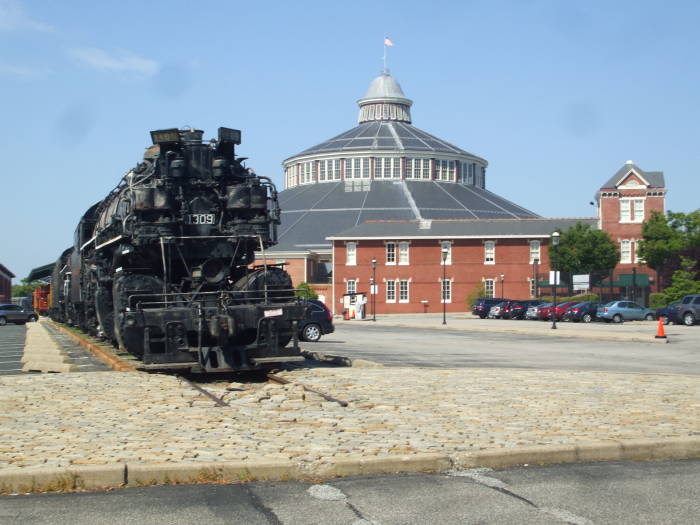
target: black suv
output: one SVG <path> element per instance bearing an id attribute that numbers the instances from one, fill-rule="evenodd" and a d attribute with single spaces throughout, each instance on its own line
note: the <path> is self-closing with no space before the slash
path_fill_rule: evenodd
<path id="1" fill-rule="evenodd" d="M 472 314 L 478 316 L 482 319 L 485 319 L 488 315 L 491 307 L 508 300 L 500 298 L 483 298 L 476 301 L 472 307 Z"/>
<path id="2" fill-rule="evenodd" d="M 0 304 L 0 326 L 5 325 L 9 322 L 17 324 L 24 324 L 27 322 L 32 322 L 37 321 L 38 317 L 36 313 L 32 310 L 24 310 L 21 306 L 12 304 Z"/>
<path id="3" fill-rule="evenodd" d="M 676 306 L 676 318 L 678 319 L 687 326 L 691 326 L 700 320 L 700 294 L 692 294 L 684 296 L 679 305 Z"/>
<path id="4" fill-rule="evenodd" d="M 299 336 L 302 341 L 315 342 L 319 341 L 322 335 L 328 334 L 334 332 L 334 326 L 332 320 L 332 315 L 330 311 L 323 302 L 317 300 L 309 299 L 308 304 L 307 315 L 305 319 L 299 322 Z"/>

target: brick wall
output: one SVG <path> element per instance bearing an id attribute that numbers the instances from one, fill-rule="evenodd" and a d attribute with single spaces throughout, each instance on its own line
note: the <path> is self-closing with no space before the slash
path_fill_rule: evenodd
<path id="1" fill-rule="evenodd" d="M 347 280 L 352 279 L 357 281 L 356 291 L 369 293 L 372 274 L 371 258 L 377 259 L 376 278 L 379 289 L 375 300 L 378 314 L 391 313 L 441 312 L 443 308 L 441 300 L 441 282 L 443 275 L 441 259 L 441 246 L 438 240 L 413 240 L 409 246 L 409 265 L 386 265 L 386 249 L 383 241 L 360 241 L 357 245 L 357 265 L 346 265 L 346 244 L 342 241 L 335 241 L 335 254 L 334 277 L 335 293 L 333 303 L 336 314 L 342 309 L 342 297 L 347 289 Z M 484 286 L 484 279 L 494 279 L 495 295 L 523 299 L 530 298 L 530 281 L 533 277 L 533 265 L 529 263 L 529 239 L 496 239 L 495 264 L 484 264 L 484 244 L 479 238 L 453 241 L 451 252 L 451 264 L 446 264 L 444 270 L 446 278 L 452 282 L 452 300 L 445 305 L 448 312 L 467 311 L 466 297 L 478 286 Z M 409 280 L 409 300 L 404 303 L 399 301 L 399 285 L 396 283 L 396 302 L 386 302 L 386 280 Z M 540 278 L 548 277 L 549 265 L 545 239 L 539 239 L 542 243 L 540 253 L 542 260 L 539 265 Z M 372 313 L 370 303 L 367 312 Z M 502 273 L 505 280 L 499 280 Z"/>

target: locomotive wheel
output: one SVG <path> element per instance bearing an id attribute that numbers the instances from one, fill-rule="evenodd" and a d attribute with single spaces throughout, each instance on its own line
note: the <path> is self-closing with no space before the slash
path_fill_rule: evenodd
<path id="1" fill-rule="evenodd" d="M 113 287 L 114 325 L 114 331 L 117 342 L 129 352 L 138 357 L 142 357 L 145 351 L 144 332 L 144 326 L 127 326 L 126 317 L 126 309 L 129 304 L 129 297 L 133 295 L 148 296 L 159 296 L 163 289 L 163 282 L 158 278 L 153 276 L 137 274 L 122 274 L 115 278 Z"/>
<path id="2" fill-rule="evenodd" d="M 109 287 L 102 285 L 97 288 L 95 296 L 95 308 L 98 321 L 101 328 L 107 338 L 112 341 L 115 341 L 114 307 L 111 286 Z"/>

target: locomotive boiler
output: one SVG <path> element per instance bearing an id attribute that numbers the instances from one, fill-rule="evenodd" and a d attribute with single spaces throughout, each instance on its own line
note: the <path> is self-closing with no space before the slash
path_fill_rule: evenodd
<path id="1" fill-rule="evenodd" d="M 128 172 L 106 198 L 89 208 L 78 223 L 72 247 L 63 252 L 57 261 L 52 275 L 51 317 L 78 326 L 89 333 L 101 335 L 140 358 L 146 366 L 190 367 L 194 371 L 225 371 L 258 368 L 300 359 L 297 338 L 297 322 L 305 317 L 306 303 L 295 296 L 291 278 L 281 265 L 265 263 L 252 267 L 257 254 L 276 243 L 276 231 L 280 216 L 276 188 L 268 178 L 256 175 L 235 154 L 235 146 L 240 144 L 240 131 L 221 127 L 216 141 L 204 142 L 201 129 L 169 129 L 150 132 L 153 143 L 137 166 Z"/>

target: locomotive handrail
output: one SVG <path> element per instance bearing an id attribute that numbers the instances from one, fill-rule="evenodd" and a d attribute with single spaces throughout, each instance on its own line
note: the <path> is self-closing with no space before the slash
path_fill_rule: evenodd
<path id="1" fill-rule="evenodd" d="M 128 296 L 128 308 L 137 308 L 141 305 L 176 305 L 181 304 L 185 306 L 203 302 L 200 300 L 195 302 L 195 297 L 204 296 L 214 296 L 231 300 L 238 304 L 255 303 L 264 302 L 264 304 L 268 304 L 269 297 L 250 297 L 254 294 L 262 294 L 261 290 L 230 290 L 226 291 L 195 292 L 177 293 L 149 293 L 147 294 L 141 293 Z M 299 289 L 289 288 L 291 289 L 277 289 L 268 291 L 268 295 L 275 294 L 294 293 L 301 290 Z M 294 295 L 287 297 L 275 297 L 279 299 L 286 299 L 286 302 L 303 302 L 304 298 Z M 163 298 L 163 300 L 155 301 L 138 301 L 138 299 L 145 298 L 153 298 L 154 295 Z"/>

